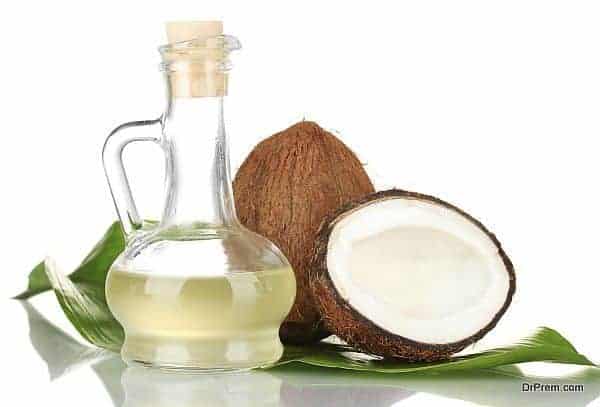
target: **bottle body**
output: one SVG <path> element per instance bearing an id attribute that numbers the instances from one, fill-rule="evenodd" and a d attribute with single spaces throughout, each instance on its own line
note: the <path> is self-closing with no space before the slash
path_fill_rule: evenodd
<path id="1" fill-rule="evenodd" d="M 290 267 L 278 261 L 267 245 L 260 243 L 262 238 L 244 230 L 233 231 L 229 229 L 214 233 L 206 233 L 205 237 L 186 240 L 168 240 L 146 237 L 136 259 L 126 252 L 114 263 L 107 278 L 106 293 L 109 307 L 124 328 L 126 337 L 121 353 L 126 362 L 173 369 L 214 370 L 235 370 L 269 365 L 279 359 L 283 350 L 278 334 L 280 325 L 291 308 L 296 290 L 294 275 Z M 255 254 L 261 253 L 272 260 L 264 261 Z"/>
<path id="2" fill-rule="evenodd" d="M 119 127 L 108 139 L 103 154 L 104 165 L 113 197 L 127 240 L 126 248 L 113 264 L 107 276 L 106 295 L 109 308 L 125 330 L 125 341 L 121 353 L 126 362 L 169 369 L 195 370 L 238 370 L 268 365 L 278 360 L 283 350 L 277 331 L 294 303 L 296 288 L 294 274 L 286 258 L 272 242 L 242 227 L 236 217 L 231 184 L 228 151 L 223 112 L 227 64 L 214 58 L 226 56 L 231 49 L 231 37 L 218 37 L 162 47 L 168 96 L 165 112 L 158 120 L 137 122 Z M 137 212 L 121 158 L 123 149 L 130 141 L 153 141 L 164 151 L 166 164 L 165 201 L 162 218 L 156 223 L 145 223 Z M 152 127 L 154 133 L 151 137 L 148 132 Z"/>

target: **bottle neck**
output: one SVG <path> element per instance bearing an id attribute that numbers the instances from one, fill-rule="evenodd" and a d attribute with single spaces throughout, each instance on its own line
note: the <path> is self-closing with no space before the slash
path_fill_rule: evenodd
<path id="1" fill-rule="evenodd" d="M 165 227 L 203 225 L 207 227 L 219 227 L 237 223 L 231 183 L 228 149 L 224 125 L 222 96 L 202 97 L 177 97 L 170 94 L 166 111 L 163 116 L 163 144 L 167 153 L 166 168 L 166 200 L 161 225 Z"/>

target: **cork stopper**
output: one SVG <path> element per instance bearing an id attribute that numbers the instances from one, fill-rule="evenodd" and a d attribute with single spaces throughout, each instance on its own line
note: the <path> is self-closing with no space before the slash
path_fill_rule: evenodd
<path id="1" fill-rule="evenodd" d="M 221 21 L 178 21 L 166 23 L 166 32 L 169 45 L 161 48 L 164 62 L 168 67 L 168 73 L 172 96 L 177 97 L 199 97 L 224 96 L 227 92 L 227 75 L 220 67 L 224 61 L 227 53 L 218 37 L 223 35 L 223 25 Z"/>
<path id="2" fill-rule="evenodd" d="M 169 43 L 175 43 L 194 39 L 198 39 L 202 41 L 212 37 L 215 37 L 223 34 L 223 25 L 221 21 L 175 21 L 171 22 L 166 22 L 166 28 L 167 38 Z"/>

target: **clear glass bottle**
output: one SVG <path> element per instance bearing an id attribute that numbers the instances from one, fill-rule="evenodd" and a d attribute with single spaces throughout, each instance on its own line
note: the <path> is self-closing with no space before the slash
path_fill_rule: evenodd
<path id="1" fill-rule="evenodd" d="M 107 277 L 106 294 L 109 307 L 124 328 L 126 337 L 121 353 L 125 362 L 170 369 L 197 370 L 237 370 L 269 365 L 280 357 L 283 349 L 278 334 L 279 327 L 293 305 L 296 287 L 293 272 L 287 259 L 271 242 L 241 226 L 236 216 L 231 183 L 228 152 L 223 115 L 223 102 L 227 91 L 228 53 L 241 48 L 237 39 L 222 34 L 222 25 L 218 22 L 167 23 L 169 44 L 160 48 L 168 95 L 166 110 L 158 119 L 127 123 L 114 130 L 107 140 L 103 152 L 103 162 L 113 198 L 127 241 L 126 248 L 112 266 Z M 157 223 L 144 222 L 136 208 L 122 162 L 122 153 L 125 146 L 134 141 L 151 141 L 163 149 L 166 159 L 166 198 L 162 219 Z"/>

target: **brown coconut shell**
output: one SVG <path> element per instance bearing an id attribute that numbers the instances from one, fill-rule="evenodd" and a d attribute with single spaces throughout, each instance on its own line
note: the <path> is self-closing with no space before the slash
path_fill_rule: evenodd
<path id="1" fill-rule="evenodd" d="M 281 340 L 285 343 L 306 343 L 318 340 L 329 335 L 322 324 L 309 287 L 309 269 L 319 227 L 323 220 L 343 204 L 366 195 L 374 191 L 372 183 L 356 155 L 336 137 L 313 122 L 303 121 L 266 139 L 257 145 L 242 164 L 236 175 L 233 185 L 237 213 L 241 223 L 249 229 L 266 237 L 278 246 L 289 260 L 294 270 L 297 282 L 297 293 L 295 302 L 280 331 Z"/>
<path id="2" fill-rule="evenodd" d="M 510 304 L 516 288 L 514 267 L 496 237 L 479 221 L 455 206 L 434 197 L 418 193 L 399 190 L 389 190 L 375 193 L 345 205 L 325 220 L 318 233 L 316 249 L 312 260 L 311 273 L 311 289 L 326 329 L 356 348 L 365 352 L 389 358 L 397 358 L 412 361 L 436 361 L 445 359 L 480 339 L 496 325 Z M 362 315 L 340 296 L 327 271 L 327 250 L 329 238 L 336 224 L 353 212 L 376 201 L 392 199 L 396 197 L 406 197 L 434 203 L 457 212 L 482 230 L 496 246 L 509 276 L 509 290 L 504 304 L 490 322 L 474 335 L 454 343 L 434 344 L 418 342 L 392 333 L 377 325 Z"/>

